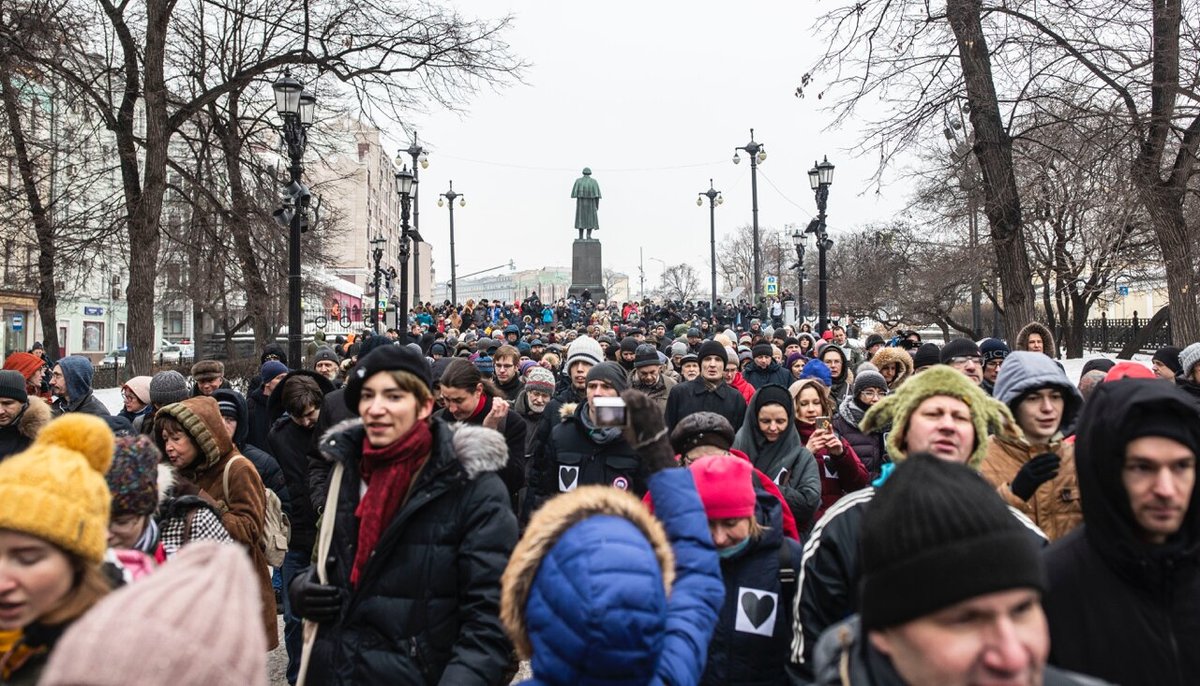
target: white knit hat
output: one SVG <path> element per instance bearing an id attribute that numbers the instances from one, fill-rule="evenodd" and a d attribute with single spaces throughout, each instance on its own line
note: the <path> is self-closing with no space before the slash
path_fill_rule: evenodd
<path id="1" fill-rule="evenodd" d="M 1179 358 L 1183 372 L 1182 376 L 1186 378 L 1190 378 L 1195 365 L 1200 362 L 1200 341 L 1189 345 L 1180 352 Z"/>
<path id="2" fill-rule="evenodd" d="M 583 361 L 588 362 L 594 366 L 604 362 L 604 357 L 603 350 L 598 342 L 589 336 L 584 335 L 579 337 L 570 343 L 567 354 L 566 367 L 569 370 L 572 364 L 577 361 Z"/>

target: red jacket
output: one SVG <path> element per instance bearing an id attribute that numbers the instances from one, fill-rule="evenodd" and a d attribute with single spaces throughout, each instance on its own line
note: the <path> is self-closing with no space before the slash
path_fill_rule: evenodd
<path id="1" fill-rule="evenodd" d="M 843 449 L 843 454 L 840 458 L 832 456 L 825 449 L 815 452 L 822 484 L 821 504 L 813 518 L 814 522 L 819 521 L 824 512 L 846 494 L 867 487 L 869 480 L 867 472 L 857 455 L 847 441 L 839 436 Z M 807 424 L 797 420 L 795 424 L 802 442 L 806 444 L 816 429 L 815 425 Z"/>
<path id="2" fill-rule="evenodd" d="M 749 382 L 745 380 L 740 371 L 735 373 L 733 380 L 729 385 L 742 394 L 748 405 L 756 390 Z"/>

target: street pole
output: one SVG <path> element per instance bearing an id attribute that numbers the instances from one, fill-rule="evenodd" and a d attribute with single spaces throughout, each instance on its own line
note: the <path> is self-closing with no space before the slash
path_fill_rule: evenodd
<path id="1" fill-rule="evenodd" d="M 455 192 L 453 188 L 453 182 L 449 181 L 449 190 L 440 196 L 438 202 L 439 206 L 443 206 L 443 199 L 448 203 L 449 211 L 450 262 L 451 274 L 450 284 L 451 288 L 451 296 L 452 306 L 458 306 L 456 282 L 455 246 L 454 219 L 454 200 L 458 198 L 460 207 L 465 207 L 465 198 L 460 194 Z"/>
<path id="2" fill-rule="evenodd" d="M 832 180 L 834 167 L 825 157 L 821 163 L 816 163 L 808 172 L 810 184 L 815 194 L 818 211 L 818 218 L 809 224 L 808 231 L 816 234 L 819 260 L 819 309 L 816 333 L 820 337 L 828 328 L 827 261 L 827 250 L 833 246 L 827 234 L 826 212 L 829 190 Z"/>
<path id="3" fill-rule="evenodd" d="M 290 182 L 285 190 L 285 208 L 275 215 L 281 219 L 286 218 L 289 229 L 288 260 L 289 265 L 288 286 L 288 349 L 289 361 L 294 369 L 302 368 L 301 352 L 303 336 L 301 301 L 301 234 L 305 229 L 304 215 L 311 195 L 301 182 L 302 170 L 301 163 L 307 141 L 306 133 L 313 120 L 316 98 L 303 90 L 303 84 L 285 72 L 283 77 L 273 84 L 277 110 L 283 121 L 282 132 L 290 163 L 289 170 Z"/>
<path id="4" fill-rule="evenodd" d="M 415 170 L 410 173 L 406 166 L 395 173 L 396 181 L 396 187 L 401 206 L 401 233 L 399 251 L 399 255 L 401 263 L 400 292 L 397 327 L 400 332 L 403 340 L 407 340 L 410 331 L 408 316 L 410 299 L 409 292 L 409 266 L 410 244 L 409 217 L 410 201 L 415 190 L 416 178 Z"/>
<path id="5" fill-rule="evenodd" d="M 804 258 L 806 250 L 806 233 L 802 233 L 797 230 L 792 233 L 792 240 L 796 249 L 797 257 L 797 275 L 798 283 L 796 303 L 797 319 L 797 328 L 804 318 L 803 298 L 805 275 L 804 262 Z"/>
<path id="6" fill-rule="evenodd" d="M 412 162 L 412 185 L 410 194 L 412 211 L 412 231 L 419 239 L 412 243 L 412 253 L 414 266 L 419 267 L 420 263 L 419 256 L 419 241 L 421 237 L 419 229 L 419 170 L 428 168 L 429 163 L 427 151 L 418 143 L 417 131 L 413 131 L 413 142 L 404 152 L 411 156 Z M 414 279 L 412 300 L 417 303 L 421 303 L 420 279 Z M 399 162 L 396 166 L 402 166 Z"/>
<path id="7" fill-rule="evenodd" d="M 723 203 L 723 198 L 720 192 L 714 189 L 712 180 L 710 177 L 710 189 L 698 194 L 697 205 L 702 206 L 704 198 L 708 198 L 710 211 L 710 243 L 711 277 L 711 296 L 710 305 L 715 306 L 717 299 L 717 280 L 715 234 L 715 207 Z"/>
<path id="8" fill-rule="evenodd" d="M 760 241 L 758 217 L 757 188 L 757 166 L 766 160 L 765 147 L 754 140 L 754 129 L 750 129 L 751 141 L 744 146 L 736 148 L 733 160 L 734 164 L 740 163 L 740 158 L 736 151 L 740 150 L 745 151 L 750 157 L 752 189 L 752 248 L 753 282 L 751 289 L 751 304 L 757 306 L 759 295 L 759 291 L 762 287 L 761 278 L 760 249 Z"/>
<path id="9" fill-rule="evenodd" d="M 374 264 L 374 277 L 373 281 L 374 291 L 374 303 L 372 307 L 372 329 L 375 333 L 379 333 L 379 325 L 380 314 L 379 310 L 380 290 L 380 279 L 381 275 L 380 264 L 384 251 L 383 244 L 386 244 L 386 239 L 380 234 L 369 242 L 374 246 L 372 253 Z"/>

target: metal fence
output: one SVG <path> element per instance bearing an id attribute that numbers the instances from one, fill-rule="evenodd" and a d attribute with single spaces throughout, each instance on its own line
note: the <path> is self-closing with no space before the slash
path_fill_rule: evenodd
<path id="1" fill-rule="evenodd" d="M 1135 310 L 1131 318 L 1108 318 L 1103 314 L 1098 318 L 1087 320 L 1084 327 L 1084 349 L 1098 350 L 1104 352 L 1118 351 L 1137 338 L 1150 319 L 1140 318 Z M 1141 352 L 1151 352 L 1161 347 L 1171 344 L 1171 324 L 1168 316 L 1163 325 L 1152 331 L 1141 347 Z"/>

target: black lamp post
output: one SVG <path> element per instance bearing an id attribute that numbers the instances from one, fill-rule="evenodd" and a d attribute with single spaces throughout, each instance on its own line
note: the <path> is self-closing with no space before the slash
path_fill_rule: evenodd
<path id="1" fill-rule="evenodd" d="M 300 236 L 307 228 L 306 212 L 311 198 L 309 191 L 301 182 L 301 162 L 307 143 L 307 130 L 312 124 L 315 112 L 316 98 L 305 91 L 302 83 L 285 71 L 284 76 L 273 84 L 277 110 L 282 120 L 282 133 L 290 162 L 289 172 L 290 181 L 283 193 L 284 206 L 275 216 L 289 227 L 288 328 L 288 349 L 289 359 L 294 369 L 302 368 L 301 352 L 303 335 L 301 304 L 301 279 Z"/>
<path id="2" fill-rule="evenodd" d="M 373 247 L 372 254 L 374 262 L 374 303 L 372 307 L 371 320 L 372 328 L 375 333 L 379 333 L 379 329 L 378 322 L 380 318 L 380 310 L 379 306 L 380 296 L 380 286 L 381 274 L 380 263 L 384 253 L 384 246 L 387 241 L 382 235 L 378 235 L 370 241 Z"/>
<path id="3" fill-rule="evenodd" d="M 723 203 L 723 198 L 720 192 L 714 189 L 712 179 L 710 179 L 710 188 L 706 191 L 699 193 L 696 201 L 698 206 L 703 206 L 704 198 L 708 198 L 710 210 L 710 248 L 711 270 L 711 298 L 710 305 L 715 307 L 717 300 L 717 278 L 715 236 L 715 207 Z"/>
<path id="4" fill-rule="evenodd" d="M 758 305 L 759 291 L 762 287 L 761 278 L 759 226 L 758 220 L 757 185 L 757 166 L 766 160 L 765 147 L 754 140 L 754 130 L 750 128 L 751 140 L 744 146 L 735 148 L 734 164 L 740 163 L 740 157 L 736 151 L 745 151 L 750 156 L 752 188 L 752 245 L 753 282 L 751 290 L 751 304 Z"/>
<path id="5" fill-rule="evenodd" d="M 414 172 L 410 172 L 406 166 L 401 165 L 401 169 L 395 172 L 396 188 L 401 207 L 401 233 L 399 249 L 400 265 L 400 293 L 397 323 L 397 329 L 402 332 L 402 336 L 407 337 L 409 329 L 408 323 L 409 295 L 409 267 L 408 263 L 410 251 L 409 218 L 410 202 L 415 189 L 416 180 Z"/>
<path id="6" fill-rule="evenodd" d="M 817 331 L 818 336 L 826 330 L 828 325 L 827 270 L 826 258 L 828 249 L 832 247 L 832 241 L 827 237 L 826 212 L 829 188 L 832 183 L 834 167 L 825 157 L 820 164 L 814 163 L 814 167 L 808 171 L 810 185 L 814 191 L 819 212 L 816 220 L 809 225 L 807 231 L 816 234 L 819 257 L 819 309 Z"/>
<path id="7" fill-rule="evenodd" d="M 411 192 L 412 224 L 412 231 L 416 236 L 416 241 L 412 247 L 412 253 L 414 264 L 419 265 L 419 243 L 422 239 L 419 228 L 419 169 L 428 169 L 429 163 L 427 151 L 418 142 L 417 133 L 414 129 L 413 136 L 413 143 L 406 149 L 400 152 L 406 153 L 411 157 L 412 183 Z M 419 279 L 414 279 L 412 301 L 420 303 L 422 298 Z M 404 166 L 399 163 L 400 155 L 398 153 L 397 166 Z"/>
<path id="8" fill-rule="evenodd" d="M 452 306 L 458 306 L 456 283 L 455 247 L 454 232 L 454 202 L 456 198 L 459 199 L 459 207 L 465 207 L 465 197 L 453 190 L 453 182 L 449 181 L 449 191 L 441 194 L 438 200 L 439 208 L 448 202 L 449 210 L 450 263 L 451 271 L 451 277 L 450 281 Z"/>
<path id="9" fill-rule="evenodd" d="M 796 303 L 798 323 L 803 321 L 805 315 L 804 304 L 804 288 L 805 276 L 804 259 L 806 248 L 806 242 L 807 234 L 796 230 L 791 235 L 792 241 L 795 247 L 797 256 L 797 261 L 796 265 L 798 284 Z"/>

